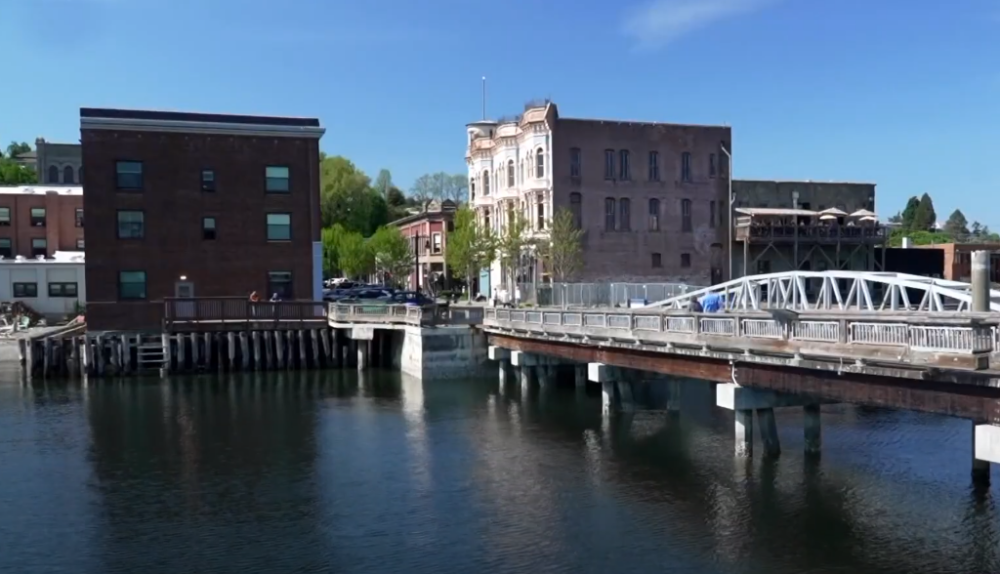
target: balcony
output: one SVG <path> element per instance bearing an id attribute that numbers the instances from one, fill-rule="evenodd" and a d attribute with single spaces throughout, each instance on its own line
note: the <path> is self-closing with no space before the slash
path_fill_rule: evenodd
<path id="1" fill-rule="evenodd" d="M 737 225 L 735 232 L 736 241 L 755 243 L 790 243 L 797 242 L 801 243 L 848 244 L 882 244 L 888 236 L 886 228 L 877 225 L 871 226 L 837 226 L 815 225 L 744 225 Z"/>

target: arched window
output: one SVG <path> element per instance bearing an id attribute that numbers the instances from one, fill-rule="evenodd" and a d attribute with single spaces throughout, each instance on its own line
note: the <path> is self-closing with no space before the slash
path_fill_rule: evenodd
<path id="1" fill-rule="evenodd" d="M 59 183 L 59 169 L 55 166 L 50 166 L 48 169 L 48 179 L 47 183 Z"/>
<path id="2" fill-rule="evenodd" d="M 631 231 L 630 222 L 630 198 L 621 198 L 619 201 L 619 218 L 618 229 L 621 231 Z"/>
<path id="3" fill-rule="evenodd" d="M 535 158 L 536 158 L 535 165 L 535 171 L 536 169 L 535 177 L 540 179 L 544 177 L 545 173 L 544 158 L 544 153 L 541 147 L 536 151 Z"/>
<path id="4" fill-rule="evenodd" d="M 69 166 L 65 166 L 63 170 L 63 183 L 70 184 L 74 183 L 74 171 L 73 167 Z"/>
<path id="5" fill-rule="evenodd" d="M 476 189 L 475 180 L 474 178 L 470 178 L 469 184 L 470 196 L 470 201 L 474 201 L 475 199 L 475 195 Z"/>
<path id="6" fill-rule="evenodd" d="M 574 222 L 575 227 L 578 229 L 582 229 L 582 198 L 580 192 L 572 192 L 570 195 L 570 207 Z"/>
<path id="7" fill-rule="evenodd" d="M 691 209 L 692 207 L 690 199 L 683 199 L 681 202 L 682 230 L 684 232 L 692 232 L 692 213 Z"/>
<path id="8" fill-rule="evenodd" d="M 483 171 L 483 192 L 484 196 L 489 195 L 490 193 L 490 176 L 488 171 Z"/>
<path id="9" fill-rule="evenodd" d="M 507 187 L 515 187 L 515 169 L 513 159 L 508 160 L 507 167 Z"/>
<path id="10" fill-rule="evenodd" d="M 660 231 L 660 220 L 659 216 L 660 210 L 660 200 L 653 198 L 649 200 L 648 212 L 649 210 L 649 220 L 648 227 L 649 231 Z"/>

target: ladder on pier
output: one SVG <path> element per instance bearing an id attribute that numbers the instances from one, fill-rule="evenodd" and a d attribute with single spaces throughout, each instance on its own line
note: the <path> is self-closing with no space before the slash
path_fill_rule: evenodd
<path id="1" fill-rule="evenodd" d="M 166 360 L 166 352 L 163 346 L 162 338 L 158 335 L 151 335 L 141 334 L 139 338 L 137 350 L 137 365 L 139 372 L 158 372 L 165 366 Z"/>

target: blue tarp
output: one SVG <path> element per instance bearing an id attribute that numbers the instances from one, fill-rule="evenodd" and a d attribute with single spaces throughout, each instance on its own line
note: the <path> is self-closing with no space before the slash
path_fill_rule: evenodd
<path id="1" fill-rule="evenodd" d="M 722 296 L 716 293 L 708 293 L 698 300 L 704 312 L 709 313 L 720 311 L 723 307 L 723 300 Z"/>

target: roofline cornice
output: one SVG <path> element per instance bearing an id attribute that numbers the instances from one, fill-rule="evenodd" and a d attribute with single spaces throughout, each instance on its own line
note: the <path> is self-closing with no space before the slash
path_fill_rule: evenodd
<path id="1" fill-rule="evenodd" d="M 299 126 L 252 124 L 242 124 L 214 122 L 166 120 L 103 118 L 83 117 L 80 121 L 81 130 L 87 129 L 93 130 L 135 131 L 177 133 L 193 133 L 213 135 L 307 138 L 320 139 L 325 133 L 325 128 L 313 126 Z"/>

